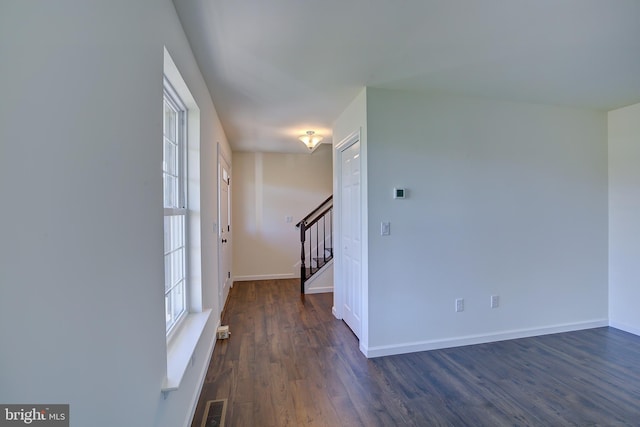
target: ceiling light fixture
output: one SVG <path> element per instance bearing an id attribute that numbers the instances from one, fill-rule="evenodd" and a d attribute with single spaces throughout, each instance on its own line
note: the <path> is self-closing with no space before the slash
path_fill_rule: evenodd
<path id="1" fill-rule="evenodd" d="M 307 131 L 305 135 L 301 135 L 299 138 L 305 145 L 309 150 L 313 150 L 316 146 L 318 144 L 322 141 L 323 137 L 322 136 L 317 134 L 316 135 L 314 131 Z"/>

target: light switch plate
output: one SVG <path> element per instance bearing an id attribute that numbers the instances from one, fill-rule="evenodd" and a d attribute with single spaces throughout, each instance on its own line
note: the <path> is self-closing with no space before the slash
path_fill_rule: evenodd
<path id="1" fill-rule="evenodd" d="M 390 235 L 390 222 L 381 222 L 381 230 L 380 232 L 382 236 L 386 236 Z"/>

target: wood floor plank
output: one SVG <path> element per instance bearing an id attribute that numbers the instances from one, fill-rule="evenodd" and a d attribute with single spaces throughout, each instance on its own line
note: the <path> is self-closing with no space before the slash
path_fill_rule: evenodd
<path id="1" fill-rule="evenodd" d="M 227 426 L 600 426 L 640 426 L 640 337 L 611 328 L 603 328 L 493 343 L 378 358 L 368 360 L 359 351 L 357 339 L 346 325 L 331 315 L 332 294 L 306 295 L 303 302 L 300 298 L 298 281 L 289 279 L 234 283 L 224 312 L 223 323 L 230 325 L 232 337 L 216 344 L 195 414 L 192 426 L 199 427 L 206 400 L 228 398 Z"/>
<path id="2" fill-rule="evenodd" d="M 269 393 L 272 404 L 275 410 L 276 420 L 276 425 L 281 426 L 296 426 L 296 412 L 294 403 L 293 394 L 290 383 L 287 378 L 285 370 L 281 363 L 273 363 L 269 372 Z"/>

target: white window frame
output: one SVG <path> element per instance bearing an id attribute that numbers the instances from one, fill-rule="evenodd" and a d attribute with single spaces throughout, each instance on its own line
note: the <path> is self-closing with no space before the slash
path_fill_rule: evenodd
<path id="1" fill-rule="evenodd" d="M 178 247 L 168 250 L 166 245 L 164 251 L 165 275 L 165 323 L 167 338 L 171 338 L 189 312 L 189 285 L 188 281 L 189 273 L 189 227 L 187 179 L 188 174 L 187 167 L 187 108 L 166 77 L 164 79 L 163 110 L 164 112 L 165 103 L 177 114 L 175 141 L 170 141 L 176 145 L 177 165 L 177 174 L 172 174 L 167 171 L 165 145 L 167 138 L 164 121 L 165 117 L 163 112 L 163 200 L 165 224 L 165 245 L 169 233 L 167 221 L 169 218 L 182 217 L 182 235 L 180 239 L 182 244 Z M 165 194 L 166 176 L 172 176 L 177 179 L 177 192 L 176 203 L 171 206 L 166 206 Z M 182 251 L 183 255 L 181 260 L 182 270 L 174 283 L 166 283 L 174 277 L 172 263 L 167 261 L 169 256 L 177 251 Z M 176 300 L 173 293 L 175 289 L 180 290 L 182 311 L 173 313 Z"/>
<path id="2" fill-rule="evenodd" d="M 187 209 L 187 233 L 188 249 L 187 253 L 188 277 L 186 297 L 188 311 L 181 320 L 166 337 L 166 374 L 161 389 L 165 399 L 170 392 L 178 389 L 190 366 L 194 366 L 195 360 L 193 356 L 199 343 L 207 341 L 210 353 L 215 343 L 215 337 L 204 335 L 205 328 L 212 323 L 212 308 L 205 306 L 203 299 L 202 264 L 201 184 L 200 176 L 201 132 L 200 108 L 165 46 L 164 55 L 163 74 L 185 105 L 187 113 L 185 126 L 188 130 L 186 141 L 185 163 L 190 167 L 184 169 L 188 186 L 185 190 L 185 201 Z"/>

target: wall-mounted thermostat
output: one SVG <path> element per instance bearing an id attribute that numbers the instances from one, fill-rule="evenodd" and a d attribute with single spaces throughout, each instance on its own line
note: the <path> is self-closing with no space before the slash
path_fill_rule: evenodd
<path id="1" fill-rule="evenodd" d="M 394 188 L 393 193 L 393 198 L 396 199 L 402 199 L 406 198 L 406 189 L 402 188 Z"/>

